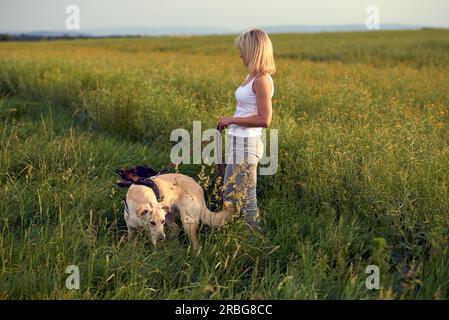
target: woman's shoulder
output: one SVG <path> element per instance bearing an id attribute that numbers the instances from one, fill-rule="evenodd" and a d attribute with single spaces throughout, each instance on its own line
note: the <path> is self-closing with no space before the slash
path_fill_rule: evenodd
<path id="1" fill-rule="evenodd" d="M 263 78 L 268 79 L 268 78 L 272 79 L 271 74 L 267 73 L 260 73 L 258 74 L 257 74 L 255 78 L 258 79 L 265 79 Z"/>
<path id="2" fill-rule="evenodd" d="M 270 74 L 266 73 L 262 74 L 260 74 L 255 77 L 253 84 L 253 92 L 256 87 L 266 88 L 269 87 L 274 87 L 274 82 Z"/>

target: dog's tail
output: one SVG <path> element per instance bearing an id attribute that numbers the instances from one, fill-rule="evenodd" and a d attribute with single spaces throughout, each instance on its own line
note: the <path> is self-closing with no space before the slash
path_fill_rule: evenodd
<path id="1" fill-rule="evenodd" d="M 233 203 L 229 201 L 225 201 L 223 205 L 223 209 L 219 212 L 213 212 L 208 209 L 206 205 L 205 204 L 204 209 L 202 213 L 201 220 L 204 223 L 212 227 L 221 227 L 232 218 L 235 208 L 234 204 Z"/>

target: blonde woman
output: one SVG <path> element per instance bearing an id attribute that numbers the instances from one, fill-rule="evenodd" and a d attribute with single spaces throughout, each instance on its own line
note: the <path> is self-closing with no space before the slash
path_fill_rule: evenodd
<path id="1" fill-rule="evenodd" d="M 262 128 L 269 128 L 272 116 L 272 103 L 271 99 L 274 93 L 274 84 L 270 74 L 275 74 L 275 67 L 272 44 L 267 34 L 258 28 L 243 33 L 234 41 L 240 52 L 240 57 L 247 70 L 247 77 L 241 85 L 235 92 L 237 106 L 233 117 L 221 117 L 219 123 L 219 130 L 229 127 L 227 134 L 229 148 L 227 152 L 226 167 L 223 184 L 223 199 L 232 201 L 239 206 L 246 222 L 252 227 L 260 229 L 260 218 L 258 206 L 256 189 L 257 183 L 257 165 L 263 154 L 263 144 L 261 138 Z"/>

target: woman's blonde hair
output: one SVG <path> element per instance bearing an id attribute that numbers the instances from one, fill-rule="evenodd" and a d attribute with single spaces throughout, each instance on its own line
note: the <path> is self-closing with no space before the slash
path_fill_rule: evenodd
<path id="1" fill-rule="evenodd" d="M 248 72 L 251 74 L 274 74 L 276 71 L 273 54 L 272 42 L 266 33 L 260 29 L 252 29 L 241 34 L 236 38 L 235 43 L 238 48 L 242 51 L 243 56 L 248 63 Z"/>

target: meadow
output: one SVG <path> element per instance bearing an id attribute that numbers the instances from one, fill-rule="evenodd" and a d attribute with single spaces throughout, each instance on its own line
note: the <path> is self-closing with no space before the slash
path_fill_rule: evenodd
<path id="1" fill-rule="evenodd" d="M 170 133 L 175 128 L 191 129 L 193 120 L 201 120 L 203 128 L 214 128 L 220 116 L 232 115 L 235 108 L 234 92 L 246 74 L 231 36 L 165 37 L 0 43 L 0 299 L 449 299 L 449 30 L 428 30 L 414 31 L 381 31 L 361 33 L 271 34 L 277 67 L 271 128 L 279 128 L 279 167 L 276 175 L 259 177 L 258 198 L 263 217 L 263 234 L 252 234 L 237 219 L 222 230 L 200 229 L 201 252 L 195 254 L 189 241 L 182 237 L 171 237 L 155 251 L 144 240 L 135 243 L 119 242 L 126 232 L 121 199 L 127 190 L 115 187 L 115 168 L 148 164 L 160 169 L 169 163 Z M 179 171 L 197 179 L 205 189 L 210 208 L 217 208 L 210 194 L 214 167 L 205 165 L 179 165 Z M 65 285 L 67 265 L 80 266 L 81 284 L 79 290 L 68 290 Z M 367 266 L 375 264 L 380 268 L 380 290 L 368 290 L 365 285 Z"/>

